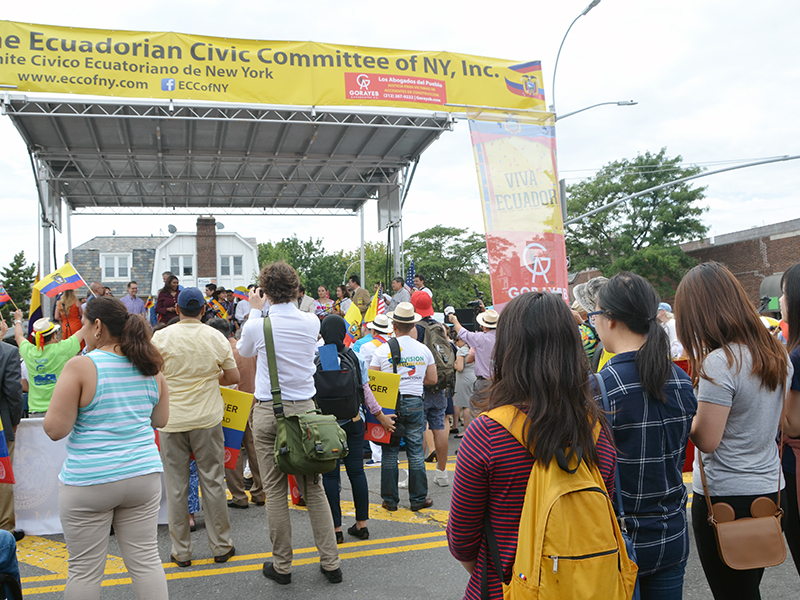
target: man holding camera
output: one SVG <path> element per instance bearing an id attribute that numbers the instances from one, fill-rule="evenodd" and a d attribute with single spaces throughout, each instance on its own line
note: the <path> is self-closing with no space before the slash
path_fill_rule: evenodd
<path id="1" fill-rule="evenodd" d="M 495 341 L 496 330 L 499 314 L 493 309 L 486 310 L 481 300 L 480 305 L 483 310 L 475 319 L 481 328 L 480 332 L 470 332 L 460 324 L 454 312 L 445 316 L 453 325 L 458 337 L 464 341 L 475 350 L 475 370 L 476 380 L 473 394 L 471 400 L 471 415 L 474 419 L 481 411 L 476 405 L 484 400 L 483 393 L 491 384 L 493 376 L 493 365 L 492 358 Z"/>
<path id="2" fill-rule="evenodd" d="M 277 468 L 274 457 L 277 423 L 274 413 L 262 309 L 268 301 L 277 370 L 284 413 L 288 415 L 315 409 L 313 398 L 316 393 L 313 376 L 316 370 L 314 360 L 320 322 L 316 315 L 298 310 L 296 303 L 300 282 L 296 270 L 282 260 L 263 267 L 259 276 L 259 288 L 249 293 L 251 312 L 243 328 L 237 347 L 242 357 L 257 357 L 255 388 L 256 405 L 253 411 L 253 434 L 265 494 L 273 561 L 264 563 L 262 571 L 264 576 L 282 585 L 290 583 L 293 556 L 290 515 L 287 503 L 287 475 Z M 321 573 L 332 583 L 339 583 L 343 580 L 331 511 L 320 476 L 306 476 L 304 496 L 316 546 L 319 551 Z"/>

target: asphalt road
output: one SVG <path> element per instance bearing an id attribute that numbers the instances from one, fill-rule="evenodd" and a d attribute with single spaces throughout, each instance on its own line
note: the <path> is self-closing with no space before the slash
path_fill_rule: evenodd
<path id="1" fill-rule="evenodd" d="M 192 568 L 181 569 L 169 561 L 170 544 L 167 526 L 159 526 L 158 536 L 160 552 L 167 575 L 170 597 L 174 599 L 190 599 L 207 597 L 253 598 L 323 600 L 342 598 L 381 600 L 462 598 L 468 575 L 449 553 L 444 532 L 451 490 L 433 485 L 433 472 L 429 471 L 429 495 L 435 500 L 432 509 L 413 513 L 408 510 L 407 490 L 401 490 L 401 510 L 391 514 L 380 508 L 379 467 L 367 467 L 371 503 L 370 540 L 360 541 L 345 534 L 345 543 L 339 547 L 344 577 L 343 584 L 329 584 L 320 572 L 307 515 L 299 507 L 291 511 L 295 553 L 291 585 L 282 586 L 264 578 L 260 566 L 271 557 L 266 515 L 263 508 L 252 505 L 246 510 L 230 510 L 230 516 L 237 555 L 225 564 L 215 564 L 208 545 L 201 512 L 198 517 L 198 531 L 192 534 L 194 552 Z M 66 550 L 62 536 L 27 536 L 18 546 L 25 598 L 48 599 L 62 597 L 66 576 Z M 763 599 L 800 598 L 800 579 L 789 554 L 785 564 L 766 570 L 761 589 Z M 109 557 L 101 597 L 111 599 L 127 599 L 135 597 L 113 535 L 108 550 Z M 711 598 L 692 540 L 684 587 L 684 599 Z M 452 478 L 458 441 L 451 436 L 448 466 Z M 343 472 L 342 499 L 346 503 L 352 500 L 349 483 Z M 344 503 L 344 530 L 354 522 L 352 510 Z"/>

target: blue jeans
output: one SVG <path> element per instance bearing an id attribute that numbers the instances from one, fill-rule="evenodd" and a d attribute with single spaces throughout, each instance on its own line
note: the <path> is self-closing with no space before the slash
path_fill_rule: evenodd
<path id="1" fill-rule="evenodd" d="M 0 530 L 0 573 L 7 573 L 13 576 L 21 586 L 20 575 L 16 552 L 16 542 L 12 533 L 6 530 Z M 9 598 L 13 597 L 5 590 Z"/>
<path id="2" fill-rule="evenodd" d="M 349 451 L 347 456 L 343 459 L 338 460 L 335 468 L 329 472 L 323 474 L 323 486 L 330 506 L 335 528 L 341 527 L 342 523 L 340 501 L 340 466 L 343 461 L 351 484 L 355 507 L 355 517 L 357 521 L 366 521 L 369 517 L 369 495 L 367 481 L 363 466 L 363 451 L 365 428 L 363 420 L 350 421 L 341 426 L 346 433 Z"/>
<path id="3" fill-rule="evenodd" d="M 399 398 L 396 413 L 405 426 L 405 440 L 409 469 L 409 499 L 412 508 L 420 506 L 426 501 L 428 489 L 427 475 L 425 470 L 423 452 L 423 436 L 425 425 L 425 418 L 422 397 L 404 395 Z M 398 479 L 398 462 L 399 446 L 386 446 L 383 449 L 381 473 L 381 496 L 388 506 L 392 508 L 397 507 L 399 502 Z"/>
<path id="4" fill-rule="evenodd" d="M 686 562 L 682 561 L 681 563 L 649 575 L 639 577 L 638 581 L 640 589 L 641 600 L 681 600 Z"/>

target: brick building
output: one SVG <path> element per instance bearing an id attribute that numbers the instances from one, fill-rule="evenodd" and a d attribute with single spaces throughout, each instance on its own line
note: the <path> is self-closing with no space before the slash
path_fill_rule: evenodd
<path id="1" fill-rule="evenodd" d="M 795 263 L 800 262 L 800 218 L 790 221 L 754 228 L 683 244 L 680 247 L 690 256 L 701 262 L 716 261 L 721 263 L 731 270 L 744 287 L 750 299 L 757 304 L 764 295 L 774 297 L 777 293 L 776 281 L 783 272 Z M 762 282 L 768 283 L 762 291 Z"/>

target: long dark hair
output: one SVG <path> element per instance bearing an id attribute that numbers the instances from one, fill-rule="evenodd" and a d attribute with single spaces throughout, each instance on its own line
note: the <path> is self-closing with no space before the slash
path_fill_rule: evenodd
<path id="1" fill-rule="evenodd" d="M 780 286 L 786 302 L 787 314 L 782 316 L 788 325 L 788 347 L 789 353 L 800 345 L 800 263 L 797 263 L 784 272 L 782 277 Z"/>
<path id="2" fill-rule="evenodd" d="M 613 277 L 599 289 L 597 310 L 602 309 L 607 317 L 621 323 L 633 333 L 646 336 L 646 341 L 636 353 L 635 362 L 642 386 L 648 395 L 663 402 L 667 400 L 664 387 L 672 369 L 668 336 L 656 319 L 658 310 L 659 298 L 650 283 L 640 276 L 629 272 L 621 272 Z"/>
<path id="3" fill-rule="evenodd" d="M 174 280 L 178 281 L 178 277 L 174 275 L 169 275 L 171 276 L 168 276 L 164 286 L 160 291 L 159 289 L 159 295 L 162 293 L 170 293 L 171 295 L 171 282 Z"/>
<path id="4" fill-rule="evenodd" d="M 118 339 L 122 353 L 144 376 L 155 376 L 161 369 L 163 365 L 163 358 L 151 342 L 151 333 L 149 325 L 139 316 L 128 313 L 127 309 L 121 301 L 113 297 L 101 296 L 87 303 L 84 316 L 90 323 L 99 319 L 114 339 Z"/>
<path id="5" fill-rule="evenodd" d="M 573 315 L 561 297 L 549 293 L 531 292 L 519 295 L 506 305 L 499 318 L 494 349 L 494 380 L 488 394 L 487 409 L 511 404 L 525 411 L 527 431 L 526 447 L 536 460 L 548 465 L 558 450 L 576 444 L 583 448 L 585 457 L 593 464 L 599 463 L 593 433 L 595 426 L 602 418 L 598 404 L 594 401 L 589 384 L 589 365 Z"/>
<path id="6" fill-rule="evenodd" d="M 716 261 L 698 265 L 689 271 L 679 284 L 675 298 L 676 329 L 679 340 L 687 352 L 695 387 L 700 377 L 710 380 L 701 367 L 705 356 L 712 351 L 720 348 L 724 351 L 729 367 L 738 372 L 742 365 L 735 364 L 735 357 L 729 345 L 740 344 L 748 348 L 752 357 L 752 374 L 759 378 L 764 387 L 773 392 L 786 381 L 788 356 L 784 347 L 764 326 L 742 286 L 729 270 Z"/>

